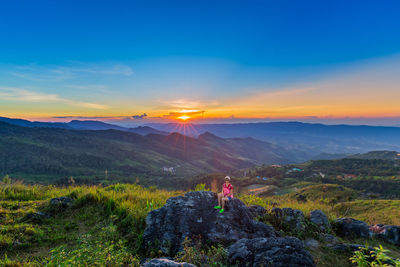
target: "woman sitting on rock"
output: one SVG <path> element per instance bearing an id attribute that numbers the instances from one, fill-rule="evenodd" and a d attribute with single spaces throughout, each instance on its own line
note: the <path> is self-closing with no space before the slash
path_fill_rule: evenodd
<path id="1" fill-rule="evenodd" d="M 223 213 L 224 212 L 225 202 L 229 200 L 233 199 L 233 187 L 231 183 L 230 182 L 231 178 L 228 176 L 225 177 L 225 182 L 222 187 L 222 192 L 218 194 L 218 206 L 213 207 L 216 209 L 220 209 L 219 213 Z M 222 209 L 221 206 L 221 200 L 222 202 Z"/>

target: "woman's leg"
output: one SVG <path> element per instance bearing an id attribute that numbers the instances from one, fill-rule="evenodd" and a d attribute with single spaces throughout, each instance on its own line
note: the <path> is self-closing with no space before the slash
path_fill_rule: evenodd
<path id="1" fill-rule="evenodd" d="M 221 206 L 221 200 L 223 196 L 223 194 L 222 193 L 218 193 L 218 206 Z"/>
<path id="2" fill-rule="evenodd" d="M 228 199 L 227 197 L 223 197 L 222 200 L 222 210 L 223 208 L 224 210 L 225 202 L 229 200 Z"/>

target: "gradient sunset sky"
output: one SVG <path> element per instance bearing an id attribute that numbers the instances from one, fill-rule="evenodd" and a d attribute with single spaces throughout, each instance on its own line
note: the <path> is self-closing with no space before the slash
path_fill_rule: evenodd
<path id="1" fill-rule="evenodd" d="M 196 122 L 228 122 L 291 120 L 332 123 L 400 125 L 400 3 L 396 1 L 287 1 L 283 0 L 199 1 L 149 0 L 139 1 L 25 1 L 3 1 L 0 10 L 0 116 L 49 121 L 68 121 L 72 119 L 97 119 L 128 124 L 172 121 L 177 117 L 186 115 Z"/>

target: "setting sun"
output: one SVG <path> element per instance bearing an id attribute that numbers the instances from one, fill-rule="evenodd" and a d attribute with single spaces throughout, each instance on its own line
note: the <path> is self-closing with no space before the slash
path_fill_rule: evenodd
<path id="1" fill-rule="evenodd" d="M 181 116 L 176 118 L 184 121 L 185 121 L 189 119 L 190 119 L 190 117 L 185 115 Z"/>

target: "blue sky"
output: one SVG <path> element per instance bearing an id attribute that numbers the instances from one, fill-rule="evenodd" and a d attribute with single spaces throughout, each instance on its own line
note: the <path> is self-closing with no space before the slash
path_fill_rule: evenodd
<path id="1" fill-rule="evenodd" d="M 155 117 L 162 117 L 179 109 L 193 109 L 205 111 L 211 118 L 236 117 L 258 119 L 272 118 L 344 117 L 344 113 L 334 110 L 342 108 L 324 91 L 316 101 L 327 103 L 325 110 L 307 107 L 317 102 L 300 105 L 305 109 L 293 109 L 293 103 L 280 99 L 282 105 L 264 109 L 257 105 L 252 111 L 250 103 L 236 108 L 230 104 L 259 94 L 279 91 L 298 92 L 299 88 L 328 87 L 335 91 L 335 83 L 343 84 L 343 80 L 352 80 L 346 85 L 354 104 L 360 91 L 357 81 L 364 80 L 371 71 L 383 74 L 373 81 L 378 86 L 366 89 L 371 98 L 382 91 L 389 99 L 398 81 L 396 72 L 388 71 L 399 62 L 400 42 L 400 3 L 396 1 L 278 1 L 255 0 L 243 1 L 17 1 L 3 2 L 0 11 L 0 115 L 30 118 L 49 118 L 57 116 L 110 116 L 121 117 L 145 113 Z M 366 98 L 360 108 L 369 111 L 364 114 L 348 110 L 350 117 L 400 117 L 400 110 L 395 107 L 384 111 Z M 292 95 L 302 102 L 302 96 Z M 292 108 L 291 112 L 281 112 Z"/>

